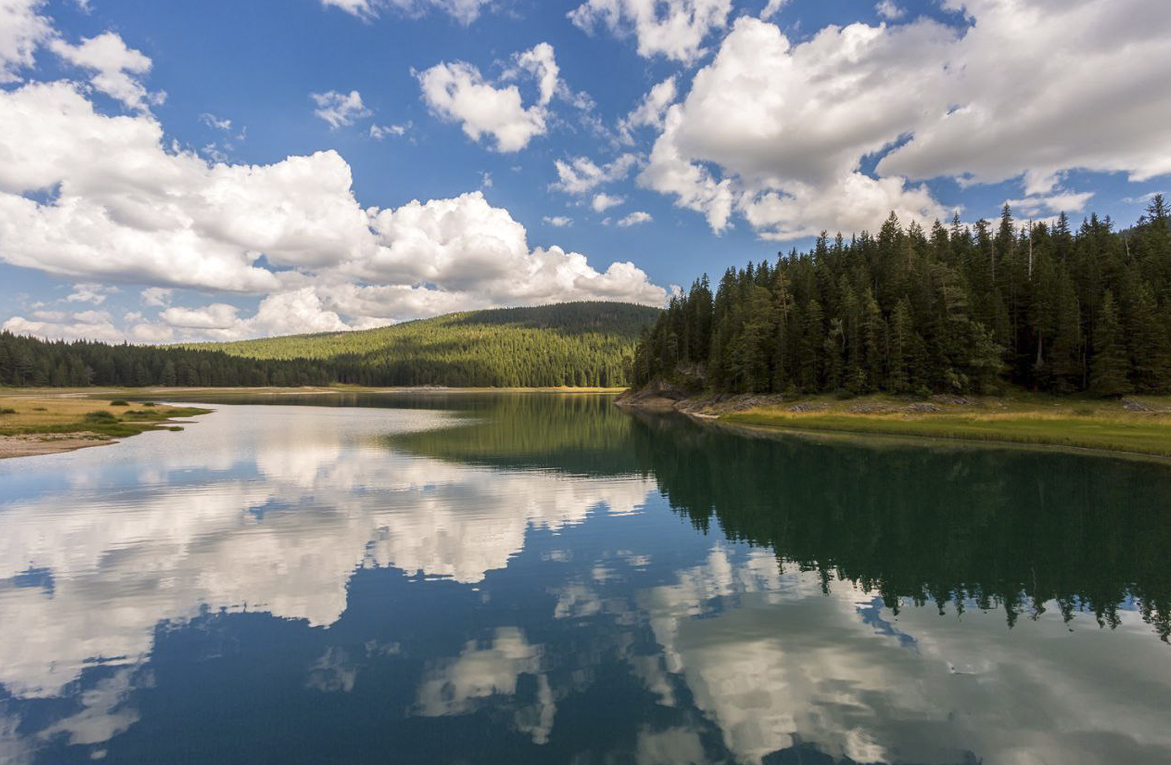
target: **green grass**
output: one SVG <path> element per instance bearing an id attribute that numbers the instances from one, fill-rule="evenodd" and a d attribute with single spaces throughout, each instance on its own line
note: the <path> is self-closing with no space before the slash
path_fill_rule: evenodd
<path id="1" fill-rule="evenodd" d="M 948 413 L 917 415 L 822 413 L 799 414 L 776 410 L 759 410 L 723 415 L 722 420 L 747 425 L 799 430 L 810 430 L 1043 445 L 1096 449 L 1171 457 L 1171 419 L 1163 415 L 1103 414 L 1100 409 L 1061 407 L 1057 412 L 1039 411 L 1012 411 L 994 414 Z"/>
<path id="2" fill-rule="evenodd" d="M 154 430 L 183 430 L 169 421 L 175 418 L 185 418 L 209 413 L 213 410 L 191 407 L 169 407 L 149 410 L 128 410 L 120 416 L 105 410 L 86 412 L 79 417 L 75 414 L 70 418 L 66 412 L 56 412 L 46 418 L 38 418 L 8 427 L 0 427 L 0 436 L 28 436 L 77 433 L 92 433 L 111 438 L 123 438 Z M 46 407 L 34 407 L 28 411 L 46 411 Z M 76 406 L 77 402 L 62 402 Z"/>

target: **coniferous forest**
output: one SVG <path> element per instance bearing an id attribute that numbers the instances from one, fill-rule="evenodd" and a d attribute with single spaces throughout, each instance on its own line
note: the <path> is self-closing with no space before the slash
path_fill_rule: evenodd
<path id="1" fill-rule="evenodd" d="M 381 386 L 441 385 L 483 387 L 624 386 L 639 333 L 653 322 L 660 310 L 622 303 L 584 302 L 525 308 L 487 310 L 454 314 L 366 331 L 293 336 L 250 341 L 174 346 L 112 345 L 93 341 L 51 342 L 0 332 L 0 386 L 297 386 L 342 383 Z"/>
<path id="2" fill-rule="evenodd" d="M 1092 215 L 1075 231 L 1064 214 L 1051 224 L 1017 222 L 1006 204 L 998 225 L 982 220 L 970 228 L 955 218 L 949 227 L 936 222 L 929 232 L 914 223 L 904 228 L 893 213 L 875 236 L 865 233 L 848 240 L 821 235 L 811 251 L 726 271 L 713 292 L 706 275 L 677 298 L 638 344 L 631 378 L 637 387 L 656 379 L 717 392 L 752 393 L 990 393 L 1010 385 L 1061 394 L 1085 391 L 1104 396 L 1138 393 L 1171 393 L 1171 210 L 1162 196 L 1155 196 L 1137 226 L 1116 232 L 1111 220 Z"/>

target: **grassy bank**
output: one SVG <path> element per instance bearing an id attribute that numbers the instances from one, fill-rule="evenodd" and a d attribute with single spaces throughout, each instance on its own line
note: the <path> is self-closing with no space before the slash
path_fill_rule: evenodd
<path id="1" fill-rule="evenodd" d="M 1022 395 L 1016 397 L 968 399 L 953 404 L 946 401 L 918 402 L 879 397 L 840 401 L 829 398 L 814 398 L 719 415 L 722 421 L 773 428 L 1043 445 L 1094 449 L 1171 457 L 1171 398 L 1140 397 L 1123 402 Z"/>
<path id="2" fill-rule="evenodd" d="M 24 456 L 69 450 L 128 437 L 155 430 L 182 430 L 173 420 L 208 413 L 212 410 L 190 407 L 177 407 L 129 402 L 121 399 L 98 400 L 73 396 L 35 395 L 10 393 L 0 395 L 0 457 Z"/>

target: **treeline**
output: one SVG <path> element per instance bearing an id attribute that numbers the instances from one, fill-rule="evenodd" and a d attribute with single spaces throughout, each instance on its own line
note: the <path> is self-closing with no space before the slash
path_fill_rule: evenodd
<path id="1" fill-rule="evenodd" d="M 1105 396 L 1171 392 L 1171 215 L 1163 196 L 1155 196 L 1135 228 L 1116 233 L 1109 218 L 1089 217 L 1075 233 L 1063 213 L 1053 226 L 1041 222 L 1018 226 L 1006 204 L 998 227 L 983 220 L 968 228 L 956 217 L 948 228 L 937 222 L 928 233 L 915 223 L 904 229 L 893 212 L 875 237 L 866 233 L 847 241 L 820 236 L 811 251 L 726 271 L 714 294 L 706 276 L 671 301 L 670 307 L 638 343 L 631 376 L 636 387 L 658 378 L 719 392 L 790 393 L 887 391 L 892 393 L 991 392 L 1010 384 L 1056 393 L 1088 391 Z"/>
<path id="2" fill-rule="evenodd" d="M 121 344 L 115 345 L 90 341 L 45 341 L 4 331 L 0 335 L 0 385 L 54 387 L 116 386 L 120 387 L 175 386 L 221 387 L 226 386 L 293 386 L 330 384 L 334 373 L 325 364 L 308 360 L 282 361 L 262 361 L 233 356 L 217 351 Z"/>
<path id="3" fill-rule="evenodd" d="M 197 346 L 256 359 L 315 359 L 327 364 L 337 382 L 373 386 L 406 386 L 429 385 L 488 387 L 542 387 L 549 386 L 618 387 L 630 384 L 627 374 L 638 337 L 658 317 L 659 309 L 623 303 L 579 302 L 535 307 L 486 310 L 446 315 L 367 331 L 293 336 Z"/>
<path id="4" fill-rule="evenodd" d="M 80 341 L 45 341 L 0 331 L 0 385 L 23 386 L 297 386 L 339 383 L 379 386 L 414 386 L 429 385 L 486 387 L 625 386 L 638 334 L 657 318 L 658 309 L 615 303 L 580 303 L 455 314 L 368 331 L 284 337 L 235 343 L 159 347 Z"/>

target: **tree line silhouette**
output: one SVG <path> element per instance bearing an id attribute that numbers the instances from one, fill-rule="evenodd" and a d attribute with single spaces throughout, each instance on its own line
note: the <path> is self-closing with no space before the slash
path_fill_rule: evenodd
<path id="1" fill-rule="evenodd" d="M 1091 215 L 1075 233 L 1064 213 L 1053 224 L 1030 222 L 1019 228 L 1006 204 L 997 227 L 982 219 L 972 227 L 962 225 L 957 215 L 948 228 L 937 221 L 929 232 L 914 223 L 904 229 L 893 212 L 875 236 L 864 232 L 848 241 L 821 234 L 812 250 L 726 271 L 714 293 L 706 275 L 671 301 L 668 309 L 640 340 L 630 377 L 637 387 L 659 379 L 694 388 L 741 393 L 993 392 L 1008 384 L 1057 393 L 1089 391 L 1105 396 L 1171 392 L 1171 207 L 1157 194 L 1135 227 L 1115 233 L 1111 219 Z"/>

